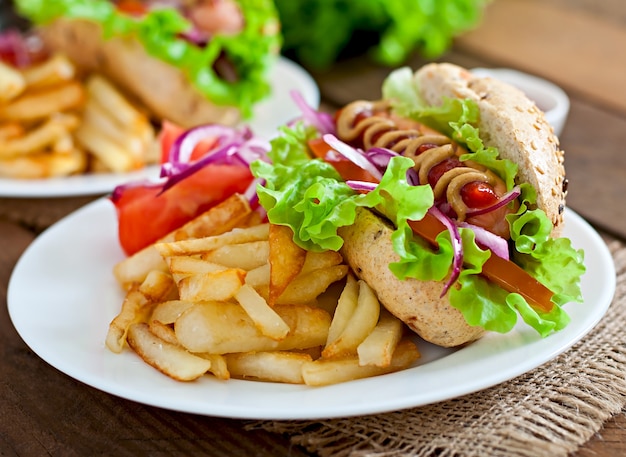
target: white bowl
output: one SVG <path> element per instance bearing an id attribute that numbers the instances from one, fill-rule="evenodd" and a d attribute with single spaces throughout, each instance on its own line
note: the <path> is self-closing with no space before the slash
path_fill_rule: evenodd
<path id="1" fill-rule="evenodd" d="M 519 71 L 506 68 L 475 68 L 470 71 L 479 76 L 490 76 L 510 84 L 520 89 L 532 100 L 537 104 L 538 108 L 544 112 L 549 123 L 553 126 L 555 133 L 558 137 L 561 133 L 569 112 L 570 103 L 567 95 L 560 87 L 553 83 L 542 78 Z"/>

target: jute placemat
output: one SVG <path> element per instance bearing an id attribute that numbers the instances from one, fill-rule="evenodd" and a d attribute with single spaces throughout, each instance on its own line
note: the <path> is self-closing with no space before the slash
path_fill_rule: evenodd
<path id="1" fill-rule="evenodd" d="M 438 457 L 563 457 L 577 449 L 599 431 L 605 421 L 622 410 L 626 404 L 626 342 L 624 336 L 626 325 L 626 245 L 612 239 L 606 239 L 614 259 L 617 272 L 617 286 L 615 296 L 608 313 L 591 333 L 571 349 L 554 360 L 518 378 L 478 393 L 428 406 L 383 414 L 349 418 L 314 421 L 257 421 L 250 424 L 250 429 L 260 428 L 275 432 L 289 434 L 293 443 L 301 445 L 323 457 L 397 457 L 401 456 Z"/>

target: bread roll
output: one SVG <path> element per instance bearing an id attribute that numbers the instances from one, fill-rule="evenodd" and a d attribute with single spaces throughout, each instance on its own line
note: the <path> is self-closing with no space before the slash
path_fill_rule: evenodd
<path id="1" fill-rule="evenodd" d="M 564 152 L 560 149 L 559 142 L 544 114 L 522 91 L 508 84 L 489 77 L 477 77 L 464 68 L 448 63 L 436 64 L 432 63 L 420 68 L 415 74 L 416 83 L 424 100 L 430 105 L 437 106 L 441 104 L 444 98 L 472 99 L 478 104 L 480 115 L 478 126 L 482 139 L 486 146 L 493 146 L 498 149 L 501 157 L 512 161 L 518 164 L 518 178 L 520 182 L 526 182 L 533 186 L 537 192 L 537 206 L 544 210 L 554 225 L 554 236 L 560 235 L 562 229 L 566 192 L 564 162 Z"/>
<path id="2" fill-rule="evenodd" d="M 452 64 L 429 64 L 417 71 L 414 76 L 422 98 L 428 105 L 437 106 L 443 103 L 444 98 L 472 99 L 476 102 L 480 111 L 479 131 L 485 145 L 497 147 L 501 156 L 518 164 L 518 183 L 527 182 L 537 190 L 537 206 L 545 211 L 554 224 L 553 236 L 559 236 L 563 223 L 563 210 L 565 203 L 563 155 L 556 137 L 541 111 L 518 89 L 494 79 L 474 77 L 469 71 Z M 400 260 L 392 245 L 391 235 L 395 228 L 387 220 L 370 210 L 359 208 L 354 225 L 340 228 L 339 233 L 344 240 L 342 254 L 357 276 L 366 281 L 376 292 L 382 304 L 425 340 L 444 347 L 454 347 L 474 341 L 484 335 L 485 329 L 468 325 L 460 311 L 450 305 L 449 294 L 441 296 L 446 281 L 422 281 L 414 279 L 399 280 L 389 269 L 389 264 Z"/>
<path id="3" fill-rule="evenodd" d="M 240 119 L 240 112 L 236 107 L 215 105 L 190 84 L 182 71 L 162 61 L 147 54 L 142 45 L 135 39 L 121 36 L 103 39 L 101 26 L 94 22 L 78 19 L 58 19 L 39 29 L 45 45 L 51 50 L 63 53 L 76 63 L 80 69 L 87 72 L 96 71 L 108 78 L 129 95 L 133 96 L 150 111 L 155 119 L 167 119 L 183 127 L 187 128 L 206 123 L 218 123 L 231 126 L 236 124 Z"/>

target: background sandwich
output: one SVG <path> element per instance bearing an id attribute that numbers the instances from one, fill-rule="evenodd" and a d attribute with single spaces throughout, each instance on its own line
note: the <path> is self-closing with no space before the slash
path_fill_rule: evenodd
<path id="1" fill-rule="evenodd" d="M 167 119 L 184 127 L 213 122 L 231 125 L 251 115 L 253 106 L 269 94 L 268 72 L 280 48 L 279 23 L 272 0 L 170 1 L 166 2 L 126 0 L 111 2 L 107 0 L 60 0 L 52 2 L 40 0 L 15 0 L 15 6 L 19 13 L 36 25 L 46 47 L 52 52 L 63 52 L 85 72 L 98 71 L 142 103 L 158 119 Z"/>

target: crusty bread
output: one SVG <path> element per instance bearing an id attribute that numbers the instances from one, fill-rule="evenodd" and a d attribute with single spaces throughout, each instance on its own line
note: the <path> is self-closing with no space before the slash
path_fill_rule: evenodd
<path id="1" fill-rule="evenodd" d="M 476 340 L 486 332 L 482 328 L 469 326 L 460 311 L 450 305 L 448 295 L 440 297 L 444 285 L 443 281 L 420 281 L 412 278 L 402 281 L 398 280 L 388 268 L 390 263 L 399 261 L 399 256 L 395 253 L 391 240 L 391 234 L 395 229 L 385 220 L 367 209 L 359 208 L 354 225 L 340 228 L 339 234 L 344 240 L 342 254 L 357 276 L 367 282 L 375 291 L 381 303 L 393 314 L 400 319 L 425 340 L 444 347 L 455 347 Z"/>
<path id="2" fill-rule="evenodd" d="M 59 19 L 39 29 L 43 40 L 48 49 L 64 53 L 84 71 L 97 71 L 108 78 L 124 91 L 139 100 L 153 115 L 156 119 L 166 119 L 187 128 L 206 123 L 220 123 L 226 125 L 234 125 L 240 120 L 240 112 L 236 107 L 215 105 L 191 85 L 180 70 L 148 55 L 138 41 L 132 38 L 116 37 L 103 40 L 101 26 L 91 21 L 76 19 Z"/>
<path id="3" fill-rule="evenodd" d="M 559 141 L 545 117 L 543 112 L 517 88 L 495 79 L 484 77 L 477 77 L 464 68 L 448 63 L 436 64 L 432 63 L 420 68 L 414 75 L 422 97 L 430 105 L 439 106 L 445 97 L 471 99 L 477 102 L 480 113 L 479 129 L 482 139 L 487 146 L 497 147 L 501 157 L 509 159 L 518 164 L 519 168 L 518 175 L 520 182 L 529 182 L 537 191 L 537 206 L 544 210 L 555 226 L 553 235 L 558 237 L 562 228 L 566 193 L 564 187 L 565 172 L 564 167 L 564 154 L 559 145 Z"/>

